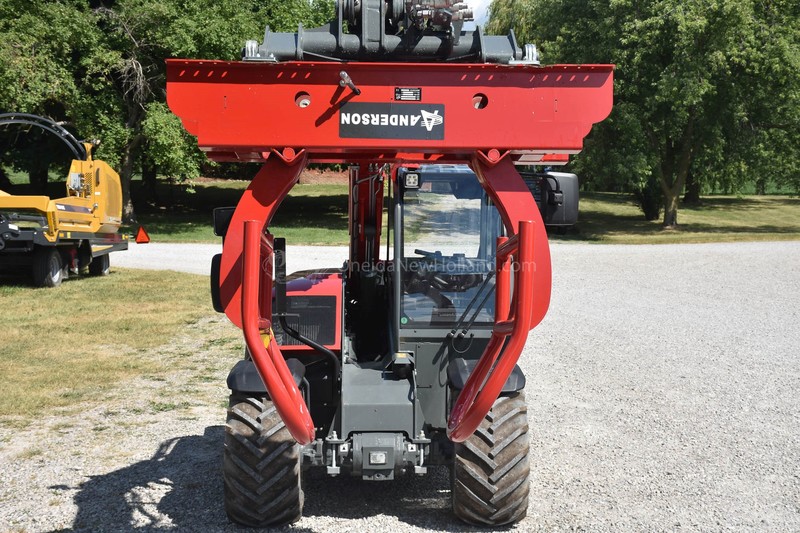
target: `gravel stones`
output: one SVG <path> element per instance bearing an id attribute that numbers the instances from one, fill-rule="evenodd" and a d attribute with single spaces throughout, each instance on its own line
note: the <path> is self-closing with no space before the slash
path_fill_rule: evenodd
<path id="1" fill-rule="evenodd" d="M 527 393 L 531 446 L 531 497 L 528 517 L 515 528 L 521 531 L 583 530 L 588 531 L 800 531 L 800 359 L 800 242 L 643 246 L 557 244 L 552 247 L 554 283 L 550 314 L 531 334 L 520 363 L 528 379 Z M 219 315 L 186 329 L 165 352 L 165 357 L 192 357 L 192 363 L 173 375 L 145 377 L 116 389 L 102 405 L 71 413 L 45 412 L 40 421 L 0 427 L 0 531 L 46 531 L 71 528 L 80 531 L 161 530 L 242 531 L 227 522 L 222 506 L 221 457 L 226 400 L 225 375 L 240 353 L 238 333 Z M 449 509 L 449 477 L 446 469 L 434 469 L 430 476 L 375 484 L 313 472 L 305 477 L 306 503 L 304 517 L 293 529 L 313 531 L 473 531 L 456 520 Z M 340 265 L 347 252 L 344 248 L 289 247 L 290 270 Z M 181 251 L 182 263 L 208 263 L 200 252 Z M 123 256 L 134 256 L 140 247 L 112 258 L 112 265 L 123 266 Z M 173 268 L 162 257 L 156 266 Z"/>

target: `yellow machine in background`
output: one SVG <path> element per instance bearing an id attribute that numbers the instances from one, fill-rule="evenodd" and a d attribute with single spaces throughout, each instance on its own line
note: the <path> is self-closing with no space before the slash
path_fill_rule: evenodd
<path id="1" fill-rule="evenodd" d="M 80 143 L 60 125 L 42 117 L 23 114 L 0 114 L 0 124 L 21 124 L 37 126 L 57 135 L 69 146 L 74 155 L 66 181 L 66 197 L 54 199 L 45 196 L 16 196 L 0 190 L 0 268 L 7 270 L 31 268 L 34 284 L 43 287 L 56 287 L 70 272 L 77 273 L 86 268 L 91 275 L 106 275 L 109 270 L 109 252 L 128 249 L 128 236 L 117 233 L 122 221 L 122 195 L 119 175 L 107 164 L 91 157 L 91 143 Z"/>

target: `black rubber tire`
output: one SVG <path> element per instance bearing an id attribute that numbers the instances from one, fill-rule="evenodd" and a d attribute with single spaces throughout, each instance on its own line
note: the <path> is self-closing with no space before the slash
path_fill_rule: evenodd
<path id="1" fill-rule="evenodd" d="M 300 447 L 290 435 L 271 401 L 234 392 L 230 397 L 227 421 L 223 465 L 225 510 L 230 520 L 246 526 L 261 527 L 284 525 L 298 521 L 302 514 L 304 496 L 301 485 L 301 462 Z"/>
<path id="2" fill-rule="evenodd" d="M 453 470 L 452 504 L 455 515 L 460 519 L 470 524 L 500 526 L 516 523 L 527 515 L 530 471 L 527 409 L 523 391 L 512 395 L 498 398 L 474 434 L 462 443 L 456 443 Z"/>
<path id="3" fill-rule="evenodd" d="M 92 261 L 91 247 L 88 241 L 83 241 L 80 245 L 77 250 L 78 270 L 84 272 L 88 270 L 88 267 Z"/>
<path id="4" fill-rule="evenodd" d="M 88 270 L 90 275 L 95 276 L 105 276 L 109 274 L 110 270 L 110 259 L 108 254 L 94 257 L 89 264 Z"/>
<path id="5" fill-rule="evenodd" d="M 62 257 L 56 247 L 39 247 L 34 251 L 32 272 L 33 276 L 33 282 L 36 287 L 46 287 L 51 288 L 59 286 L 65 277 L 66 271 Z"/>
<path id="6" fill-rule="evenodd" d="M 210 290 L 212 302 L 212 306 L 216 312 L 223 313 L 225 310 L 221 300 L 220 285 L 220 278 L 222 254 L 215 254 L 212 258 L 210 273 Z"/>

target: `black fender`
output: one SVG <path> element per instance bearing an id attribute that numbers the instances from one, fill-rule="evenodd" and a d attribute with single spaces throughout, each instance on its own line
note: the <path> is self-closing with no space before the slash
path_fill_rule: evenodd
<path id="1" fill-rule="evenodd" d="M 448 383 L 454 390 L 461 391 L 478 362 L 478 360 L 468 360 L 461 358 L 455 358 L 449 364 L 447 369 Z M 502 389 L 501 394 L 509 394 L 523 390 L 526 384 L 526 379 L 520 367 L 516 365 L 506 381 Z"/>
<path id="2" fill-rule="evenodd" d="M 254 362 L 250 359 L 245 359 L 239 361 L 231 370 L 227 378 L 227 386 L 231 391 L 242 392 L 257 395 L 266 395 L 266 388 L 255 366 Z M 299 359 L 292 358 L 285 361 L 298 387 L 300 386 L 304 378 L 305 372 L 305 367 Z"/>

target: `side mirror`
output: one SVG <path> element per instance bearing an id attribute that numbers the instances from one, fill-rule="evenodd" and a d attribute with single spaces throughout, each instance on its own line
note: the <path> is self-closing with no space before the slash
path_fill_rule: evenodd
<path id="1" fill-rule="evenodd" d="M 216 236 L 225 237 L 233 215 L 236 208 L 234 207 L 222 207 L 213 209 L 213 223 L 214 233 Z"/>
<path id="2" fill-rule="evenodd" d="M 539 205 L 546 226 L 572 226 L 578 221 L 579 201 L 579 180 L 575 174 L 555 172 L 547 172 L 542 181 L 542 200 Z"/>
<path id="3" fill-rule="evenodd" d="M 549 227 L 564 227 L 573 225 L 578 221 L 579 199 L 579 180 L 575 174 L 558 172 L 544 172 L 546 173 L 523 174 L 524 179 L 528 185 L 537 203 L 545 225 Z"/>

